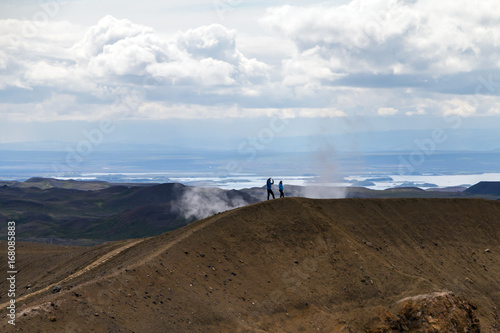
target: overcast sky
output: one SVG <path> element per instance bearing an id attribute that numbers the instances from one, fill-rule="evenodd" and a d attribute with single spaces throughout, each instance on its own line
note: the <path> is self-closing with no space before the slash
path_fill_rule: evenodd
<path id="1" fill-rule="evenodd" d="M 500 124 L 500 2 L 493 0 L 482 1 L 448 0 L 400 0 L 306 1 L 196 0 L 172 1 L 140 0 L 5 0 L 0 3 L 0 142 L 43 140 L 66 139 L 90 122 L 109 119 L 117 123 L 121 121 L 140 121 L 146 129 L 148 122 L 175 122 L 183 118 L 182 126 L 198 128 L 204 119 L 235 120 L 232 132 L 245 131 L 245 122 L 276 117 L 299 120 L 304 118 L 335 123 L 337 128 L 365 119 L 391 129 L 432 128 L 441 123 L 458 124 L 451 119 L 471 119 L 478 128 Z M 62 124 L 71 130 L 61 131 Z"/>

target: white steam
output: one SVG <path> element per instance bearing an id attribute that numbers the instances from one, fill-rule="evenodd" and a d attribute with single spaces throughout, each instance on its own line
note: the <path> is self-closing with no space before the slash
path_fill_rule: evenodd
<path id="1" fill-rule="evenodd" d="M 342 175 L 339 169 L 339 160 L 334 145 L 327 139 L 326 135 L 323 135 L 316 144 L 313 144 L 313 155 L 311 159 L 312 169 L 318 176 L 306 184 L 302 194 L 304 197 L 321 199 L 332 198 L 346 198 L 346 188 L 336 185 L 342 180 Z M 321 128 L 321 132 L 328 132 L 328 128 Z"/>
<path id="2" fill-rule="evenodd" d="M 251 203 L 246 200 L 240 195 L 231 196 L 228 191 L 225 191 L 215 188 L 187 187 L 180 199 L 178 199 L 174 205 L 174 210 L 182 214 L 187 219 L 195 218 L 200 219 L 222 212 L 247 205 Z"/>

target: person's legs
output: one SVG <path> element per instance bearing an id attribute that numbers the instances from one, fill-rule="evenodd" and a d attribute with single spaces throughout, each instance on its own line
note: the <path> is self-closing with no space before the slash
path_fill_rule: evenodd
<path id="1" fill-rule="evenodd" d="M 284 193 L 283 190 L 280 190 L 280 198 L 284 197 Z"/>
<path id="2" fill-rule="evenodd" d="M 271 195 L 272 195 L 273 199 L 275 199 L 275 196 L 273 191 L 271 190 L 269 190 Z"/>

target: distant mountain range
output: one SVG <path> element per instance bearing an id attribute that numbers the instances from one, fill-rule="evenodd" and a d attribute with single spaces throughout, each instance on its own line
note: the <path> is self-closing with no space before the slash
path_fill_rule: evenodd
<path id="1" fill-rule="evenodd" d="M 22 240 L 75 245 L 90 245 L 112 240 L 152 236 L 181 227 L 194 220 L 226 210 L 256 202 L 257 200 L 244 192 L 222 190 L 214 188 L 195 188 L 176 183 L 172 183 L 149 186 L 133 186 L 113 185 L 102 182 L 86 182 L 64 181 L 37 178 L 21 183 L 4 184 L 0 189 L 0 210 L 1 234 L 6 234 L 6 221 L 16 221 L 18 238 Z"/>
<path id="2" fill-rule="evenodd" d="M 16 221 L 18 240 L 71 245 L 92 245 L 115 240 L 153 236 L 178 228 L 196 220 L 228 210 L 265 200 L 267 191 L 262 187 L 239 190 L 223 190 L 216 188 L 191 187 L 176 183 L 156 184 L 115 184 L 98 181 L 59 180 L 47 178 L 32 178 L 24 182 L 0 181 L 0 237 L 6 238 L 6 221 Z M 500 199 L 500 182 L 481 182 L 462 192 L 437 190 L 427 191 L 415 187 L 397 188 L 380 191 L 359 187 L 334 188 L 318 186 L 314 187 L 286 186 L 285 196 L 317 198 L 475 198 Z"/>

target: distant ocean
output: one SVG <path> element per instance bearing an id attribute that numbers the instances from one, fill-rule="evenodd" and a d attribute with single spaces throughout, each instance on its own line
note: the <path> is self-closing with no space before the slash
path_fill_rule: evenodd
<path id="1" fill-rule="evenodd" d="M 272 175 L 276 182 L 282 180 L 284 184 L 291 185 L 306 186 L 311 185 L 334 186 L 343 186 L 347 187 L 354 186 L 364 187 L 376 190 L 380 190 L 397 187 L 418 187 L 424 189 L 455 187 L 469 187 L 481 181 L 500 181 L 500 173 L 486 173 L 482 174 L 440 175 L 435 174 L 423 175 L 374 174 L 362 175 L 348 176 L 336 182 L 323 182 L 320 177 L 314 176 L 294 176 Z M 100 173 L 94 174 L 90 173 L 72 177 L 54 177 L 60 179 L 91 180 L 114 180 L 114 182 L 124 182 L 129 183 L 138 182 L 149 183 L 176 182 L 188 185 L 195 186 L 216 187 L 224 189 L 239 189 L 264 186 L 268 177 L 249 174 L 235 174 L 224 177 L 214 177 L 197 175 L 178 177 L 168 174 L 149 174 L 145 173 L 131 174 L 114 174 Z"/>
<path id="2" fill-rule="evenodd" d="M 100 180 L 115 183 L 131 183 L 135 182 L 154 183 L 177 182 L 188 185 L 217 187 L 225 189 L 238 189 L 264 186 L 267 178 L 272 177 L 289 185 L 361 186 L 373 189 L 382 189 L 405 186 L 415 186 L 425 189 L 461 186 L 467 187 L 482 181 L 500 181 L 500 154 L 496 152 L 436 152 L 431 155 L 417 156 L 411 152 L 332 153 L 321 158 L 311 153 L 275 152 L 262 152 L 252 160 L 230 152 L 196 151 L 170 153 L 154 151 L 123 151 L 105 152 L 97 151 L 88 156 L 76 156 L 60 151 L 5 151 L 0 151 L 0 180 L 14 180 L 23 181 L 32 177 L 50 177 L 62 179 L 91 180 Z"/>

